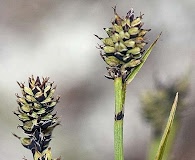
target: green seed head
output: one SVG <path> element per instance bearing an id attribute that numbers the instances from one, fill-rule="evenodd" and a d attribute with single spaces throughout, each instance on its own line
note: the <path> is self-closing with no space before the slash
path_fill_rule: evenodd
<path id="1" fill-rule="evenodd" d="M 113 21 L 112 22 L 112 26 L 104 29 L 109 37 L 101 38 L 96 35 L 95 36 L 99 38 L 103 43 L 103 44 L 100 48 L 103 52 L 104 53 L 100 52 L 102 57 L 109 67 L 107 68 L 111 68 L 114 67 L 114 69 L 109 69 L 109 71 L 116 71 L 121 73 L 116 73 L 116 75 L 118 75 L 122 76 L 124 81 L 125 81 L 126 77 L 130 74 L 133 69 L 141 63 L 142 55 L 143 57 L 144 52 L 143 48 L 147 43 L 144 38 L 145 34 L 151 29 L 142 29 L 143 23 L 142 24 L 142 19 L 143 15 L 141 15 L 137 17 L 134 16 L 134 12 L 132 8 L 127 14 L 125 18 L 121 18 L 117 13 L 116 11 L 116 7 L 114 7 L 114 11 L 115 17 Z M 112 73 L 111 75 L 109 72 L 109 77 L 110 79 L 114 79 L 116 76 Z"/>

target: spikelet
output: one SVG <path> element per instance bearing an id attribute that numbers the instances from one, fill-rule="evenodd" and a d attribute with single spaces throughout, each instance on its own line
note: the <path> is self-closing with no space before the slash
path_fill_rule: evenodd
<path id="1" fill-rule="evenodd" d="M 141 15 L 135 18 L 133 9 L 130 9 L 125 18 L 121 18 L 117 13 L 116 11 L 116 7 L 113 7 L 115 16 L 113 21 L 112 22 L 112 27 L 106 28 L 104 28 L 108 36 L 109 37 L 103 38 L 102 38 L 97 35 L 94 35 L 102 41 L 103 45 L 99 45 L 100 51 L 101 56 L 108 66 L 107 68 L 109 76 L 106 76 L 107 78 L 112 79 L 116 78 L 118 76 L 122 76 L 123 80 L 124 81 L 125 81 L 127 77 L 135 67 L 139 65 L 142 61 L 142 57 L 144 53 L 143 47 L 147 44 L 144 37 L 146 33 L 150 31 L 150 29 L 142 29 L 143 23 L 141 22 L 143 15 Z"/>
<path id="2" fill-rule="evenodd" d="M 42 154 L 49 153 L 50 149 L 48 150 L 49 143 L 51 140 L 52 136 L 52 132 L 55 127 L 60 124 L 56 115 L 57 114 L 52 113 L 56 105 L 59 101 L 59 97 L 55 98 L 54 99 L 54 94 L 56 87 L 53 87 L 53 83 L 49 82 L 49 77 L 43 78 L 42 83 L 39 77 L 38 76 L 35 80 L 33 76 L 29 78 L 28 86 L 26 86 L 22 83 L 17 82 L 20 87 L 22 91 L 22 97 L 17 94 L 16 94 L 18 106 L 18 110 L 13 113 L 18 116 L 19 119 L 22 123 L 22 125 L 17 126 L 21 128 L 27 136 L 24 138 L 18 136 L 14 134 L 13 135 L 19 139 L 24 147 L 30 150 L 33 154 L 34 159 L 39 156 L 41 158 Z M 43 158 L 41 159 L 48 160 L 52 158 L 50 158 Z M 43 152 L 46 151 L 48 152 Z"/>

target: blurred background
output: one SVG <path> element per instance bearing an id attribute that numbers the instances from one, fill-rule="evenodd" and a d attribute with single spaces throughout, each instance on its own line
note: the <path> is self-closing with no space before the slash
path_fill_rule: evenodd
<path id="1" fill-rule="evenodd" d="M 31 1 L 27 0 L 0 0 L 0 96 L 0 151 L 1 159 L 7 160 L 10 159 L 21 159 L 25 156 L 28 160 L 32 159 L 31 152 L 23 147 L 17 139 L 11 134 L 13 132 L 23 137 L 22 131 L 16 127 L 20 123 L 17 117 L 13 113 L 17 108 L 15 93 L 21 94 L 20 89 L 16 81 L 28 83 L 28 77 L 32 75 L 43 77 L 49 77 L 57 86 L 56 95 L 61 95 L 61 100 L 56 109 L 61 120 L 61 125 L 54 130 L 53 139 L 50 144 L 54 158 L 61 156 L 63 160 L 67 159 L 72 160 L 98 160 L 102 159 L 113 160 L 113 131 L 114 109 L 114 99 L 113 82 L 103 77 L 106 73 L 105 64 L 99 55 L 99 51 L 96 47 L 100 41 L 93 35 L 93 33 L 103 37 L 107 35 L 102 28 L 111 26 L 111 21 L 114 16 L 112 7 L 117 4 L 117 12 L 123 17 L 133 7 L 138 17 L 140 13 L 144 13 L 144 28 L 150 28 L 153 30 L 146 35 L 151 44 L 160 32 L 164 32 L 141 71 L 134 80 L 127 88 L 127 94 L 125 110 L 124 134 L 125 142 L 125 160 L 143 160 L 147 159 L 149 150 L 153 135 L 153 128 L 151 124 L 146 121 L 142 113 L 143 109 L 140 100 L 141 95 L 147 91 L 155 91 L 155 76 L 162 83 L 167 85 L 176 81 L 188 73 L 189 86 L 188 93 L 186 100 L 188 104 L 181 119 L 180 129 L 178 130 L 172 153 L 173 159 L 182 160 L 192 160 L 195 156 L 195 111 L 194 107 L 195 103 L 194 97 L 195 91 L 195 73 L 194 69 L 195 49 L 194 41 L 195 27 L 195 4 L 194 0 L 170 0 L 133 1 L 121 0 L 120 2 L 116 0 L 109 1 L 95 0 L 76 0 L 72 1 L 62 0 L 35 0 Z"/>

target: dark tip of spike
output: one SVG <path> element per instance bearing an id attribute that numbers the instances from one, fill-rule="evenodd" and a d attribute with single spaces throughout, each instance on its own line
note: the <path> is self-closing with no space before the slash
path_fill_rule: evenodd
<path id="1" fill-rule="evenodd" d="M 141 11 L 140 13 L 140 18 L 143 19 L 144 14 L 141 14 Z"/>
<path id="2" fill-rule="evenodd" d="M 57 104 L 58 103 L 60 99 L 60 98 L 59 94 L 56 99 Z"/>
<path id="3" fill-rule="evenodd" d="M 21 97 L 17 94 L 19 93 L 15 93 L 15 95 L 18 99 L 19 98 Z"/>
<path id="4" fill-rule="evenodd" d="M 103 51 L 100 51 L 100 55 L 103 60 L 105 61 L 105 55 L 101 52 Z"/>
<path id="5" fill-rule="evenodd" d="M 34 76 L 32 74 L 31 79 L 34 80 Z M 29 78 L 30 80 L 30 77 Z"/>
<path id="6" fill-rule="evenodd" d="M 24 84 L 23 83 L 19 83 L 17 80 L 17 84 L 21 87 L 19 88 L 24 88 Z"/>
<path id="7" fill-rule="evenodd" d="M 130 20 L 131 23 L 134 19 L 134 11 L 132 7 L 128 13 L 127 12 L 126 18 Z"/>
<path id="8" fill-rule="evenodd" d="M 18 125 L 17 128 L 22 128 L 22 126 L 20 125 Z"/>
<path id="9" fill-rule="evenodd" d="M 116 9 L 116 5 L 113 7 L 112 7 L 114 11 L 114 14 L 117 14 Z"/>
<path id="10" fill-rule="evenodd" d="M 39 76 L 37 76 L 35 83 L 35 85 L 40 86 L 41 84 Z"/>
<path id="11" fill-rule="evenodd" d="M 19 114 L 20 113 L 16 113 L 14 110 L 13 112 L 17 117 Z"/>
<path id="12" fill-rule="evenodd" d="M 100 39 L 104 39 L 98 36 L 99 35 L 94 34 L 94 37 L 95 35 L 98 39 L 102 40 Z"/>
<path id="13" fill-rule="evenodd" d="M 142 21 L 138 26 L 139 30 L 144 24 Z"/>
<path id="14" fill-rule="evenodd" d="M 25 156 L 21 159 L 26 160 L 27 160 Z"/>
<path id="15" fill-rule="evenodd" d="M 96 45 L 99 45 L 95 47 L 98 49 L 103 49 L 103 46 L 99 44 Z"/>
<path id="16" fill-rule="evenodd" d="M 110 79 L 114 80 L 114 78 L 108 75 L 103 75 L 108 79 Z"/>
<path id="17" fill-rule="evenodd" d="M 49 81 L 50 78 L 49 77 L 46 77 L 46 78 L 42 77 L 43 80 L 42 80 L 42 85 L 41 82 L 39 83 L 39 86 L 41 89 L 45 87 L 46 83 Z M 39 80 L 40 81 L 40 80 Z M 36 84 L 36 83 L 35 83 Z"/>
<path id="18" fill-rule="evenodd" d="M 22 138 L 16 135 L 17 134 L 12 133 L 13 135 L 14 136 L 19 139 Z"/>

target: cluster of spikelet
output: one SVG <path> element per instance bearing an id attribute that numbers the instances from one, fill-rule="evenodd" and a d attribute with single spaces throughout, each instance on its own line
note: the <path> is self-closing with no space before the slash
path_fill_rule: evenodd
<path id="1" fill-rule="evenodd" d="M 114 11 L 115 17 L 113 22 L 112 23 L 112 27 L 108 28 L 104 28 L 108 36 L 109 37 L 103 38 L 98 37 L 100 36 L 94 35 L 97 37 L 104 43 L 98 47 L 102 50 L 101 51 L 100 53 L 103 59 L 108 65 L 107 69 L 109 74 L 106 78 L 114 79 L 117 75 L 122 75 L 124 81 L 125 81 L 127 77 L 135 67 L 139 65 L 142 61 L 142 57 L 144 53 L 143 47 L 147 44 L 147 43 L 144 38 L 145 34 L 151 29 L 142 29 L 143 23 L 141 22 L 143 14 L 142 16 L 140 13 L 140 16 L 135 18 L 133 9 L 130 10 L 127 14 L 125 18 L 121 18 L 116 12 L 116 8 L 115 6 Z"/>
<path id="2" fill-rule="evenodd" d="M 24 83 L 18 83 L 22 91 L 22 95 L 21 97 L 16 93 L 17 98 L 17 102 L 19 106 L 17 111 L 13 114 L 17 115 L 22 124 L 18 126 L 23 130 L 28 137 L 22 138 L 14 134 L 21 142 L 24 147 L 31 150 L 33 154 L 34 160 L 52 160 L 51 151 L 48 147 L 52 137 L 52 132 L 55 127 L 60 124 L 56 115 L 52 113 L 55 107 L 59 100 L 60 97 L 54 98 L 54 94 L 56 87 L 53 87 L 53 83 L 49 82 L 49 78 L 43 78 L 42 83 L 38 76 L 35 80 L 33 76 L 29 78 L 28 88 Z"/>

